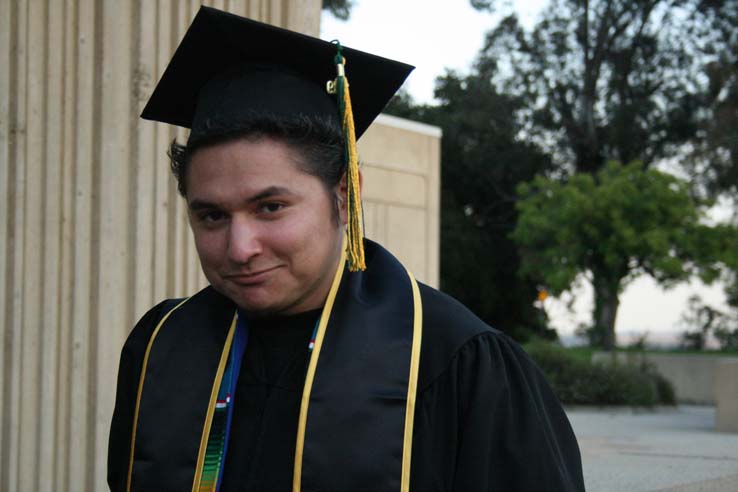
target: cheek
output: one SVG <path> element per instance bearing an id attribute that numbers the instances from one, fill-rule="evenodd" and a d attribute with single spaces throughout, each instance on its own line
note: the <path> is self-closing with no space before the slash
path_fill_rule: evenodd
<path id="1" fill-rule="evenodd" d="M 308 254 L 316 237 L 314 224 L 302 217 L 295 217 L 290 220 L 282 223 L 274 223 L 265 231 L 262 237 L 266 238 L 270 238 L 269 245 L 274 251 L 278 255 L 292 258 L 293 260 L 302 259 Z"/>
<path id="2" fill-rule="evenodd" d="M 199 231 L 193 230 L 194 239 L 197 252 L 204 269 L 216 267 L 224 256 L 224 242 L 221 234 L 213 231 Z"/>
<path id="3" fill-rule="evenodd" d="M 331 215 L 320 213 L 305 213 L 294 217 L 288 222 L 275 226 L 270 236 L 273 240 L 271 245 L 276 254 L 290 258 L 294 268 L 301 269 L 311 269 L 321 263 L 324 256 L 329 253 L 334 244 L 337 231 L 335 223 Z"/>

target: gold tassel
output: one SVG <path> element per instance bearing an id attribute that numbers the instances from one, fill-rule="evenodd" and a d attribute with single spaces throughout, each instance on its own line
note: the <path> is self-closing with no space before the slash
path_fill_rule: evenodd
<path id="1" fill-rule="evenodd" d="M 347 195 L 347 210 L 348 214 L 347 227 L 347 254 L 349 265 L 349 272 L 362 271 L 366 269 L 363 244 L 362 205 L 360 193 L 360 184 L 354 122 L 348 81 L 345 76 L 345 59 L 342 55 L 340 43 L 337 43 L 338 51 L 336 57 L 337 77 L 333 84 L 329 84 L 329 92 L 337 92 L 339 109 L 341 114 L 341 120 L 345 144 L 345 153 L 347 165 L 346 173 Z"/>

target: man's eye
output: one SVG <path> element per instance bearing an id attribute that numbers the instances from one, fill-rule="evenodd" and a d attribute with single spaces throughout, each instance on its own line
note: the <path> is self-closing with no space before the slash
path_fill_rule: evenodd
<path id="1" fill-rule="evenodd" d="M 207 211 L 200 214 L 200 221 L 207 223 L 215 223 L 225 218 L 225 214 L 221 212 L 217 211 Z"/>
<path id="2" fill-rule="evenodd" d="M 284 208 L 284 204 L 276 202 L 268 202 L 260 204 L 259 209 L 260 212 L 270 214 L 280 211 Z"/>

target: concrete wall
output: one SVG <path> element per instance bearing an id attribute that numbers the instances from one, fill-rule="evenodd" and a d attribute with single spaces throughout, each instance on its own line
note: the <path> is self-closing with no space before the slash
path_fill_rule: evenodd
<path id="1" fill-rule="evenodd" d="M 366 236 L 382 244 L 395 254 L 411 270 L 418 280 L 437 287 L 439 283 L 440 209 L 440 144 L 441 132 L 439 128 L 386 115 L 380 115 L 359 142 L 359 152 L 364 180 L 364 197 Z"/>
<path id="2" fill-rule="evenodd" d="M 738 357 L 728 357 L 708 355 L 693 355 L 617 352 L 616 355 L 618 363 L 632 363 L 639 364 L 645 361 L 655 367 L 658 372 L 671 382 L 674 387 L 678 401 L 684 403 L 697 403 L 714 405 L 716 401 L 716 377 L 718 365 L 728 361 L 738 362 Z M 612 353 L 598 352 L 593 355 L 593 361 L 606 363 L 612 361 Z"/>
<path id="3" fill-rule="evenodd" d="M 730 361 L 725 359 L 717 365 L 714 385 L 716 401 L 716 430 L 722 432 L 734 432 L 738 433 L 738 359 Z"/>
<path id="4" fill-rule="evenodd" d="M 120 349 L 133 323 L 157 300 L 192 293 L 205 285 L 187 226 L 183 204 L 169 175 L 166 148 L 173 138 L 185 139 L 183 130 L 138 119 L 138 115 L 200 3 L 193 0 L 0 0 L 0 312 L 3 334 L 0 355 L 0 491 L 68 492 L 105 490 L 106 450 Z M 366 162 L 367 233 L 396 249 L 421 280 L 438 283 L 438 131 L 390 119 L 369 131 L 359 146 Z M 320 0 L 209 1 L 204 3 L 315 35 L 319 30 Z M 399 182 L 408 182 L 409 188 L 396 188 Z"/>

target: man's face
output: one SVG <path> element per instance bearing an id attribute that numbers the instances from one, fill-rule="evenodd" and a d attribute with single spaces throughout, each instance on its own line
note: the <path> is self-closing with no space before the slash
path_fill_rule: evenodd
<path id="1" fill-rule="evenodd" d="M 330 288 L 342 248 L 343 228 L 336 223 L 333 210 L 333 190 L 327 190 L 320 179 L 301 170 L 298 165 L 301 158 L 294 149 L 279 140 L 266 137 L 254 140 L 240 139 L 198 149 L 192 157 L 187 173 L 187 197 L 190 221 L 203 271 L 212 286 L 245 310 L 258 314 L 293 314 L 322 306 Z M 341 209 L 341 223 L 345 216 Z"/>

